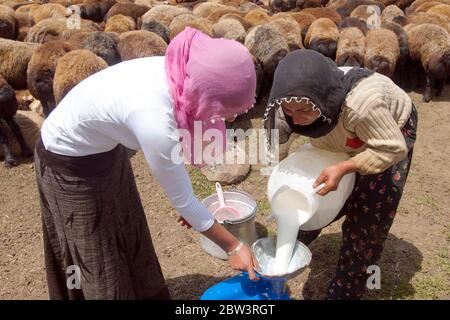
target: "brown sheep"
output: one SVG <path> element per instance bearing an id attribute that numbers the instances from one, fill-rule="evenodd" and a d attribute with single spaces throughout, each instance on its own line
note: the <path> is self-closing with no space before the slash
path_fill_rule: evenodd
<path id="1" fill-rule="evenodd" d="M 290 16 L 295 19 L 300 26 L 302 34 L 302 39 L 305 39 L 306 37 L 307 32 L 311 24 L 316 20 L 315 16 L 309 13 L 303 12 L 289 12 Z"/>
<path id="2" fill-rule="evenodd" d="M 345 18 L 344 18 L 339 26 L 339 29 L 342 30 L 342 29 L 355 27 L 359 29 L 364 35 L 366 35 L 368 31 L 367 23 L 364 21 L 360 19 L 352 17 L 347 17 Z"/>
<path id="3" fill-rule="evenodd" d="M 320 18 L 312 23 L 307 33 L 305 40 L 305 47 L 314 50 L 323 54 L 323 55 L 335 60 L 337 47 L 337 43 L 339 36 L 339 31 L 335 23 L 331 19 L 325 18 Z"/>
<path id="4" fill-rule="evenodd" d="M 408 67 L 410 60 L 410 54 L 409 50 L 408 37 L 406 32 L 402 26 L 394 22 L 386 22 L 382 24 L 383 28 L 390 30 L 394 32 L 397 38 L 399 46 L 400 52 L 396 67 L 395 73 L 393 79 L 397 83 L 401 86 L 405 86 L 405 81 L 409 80 L 404 77 L 408 72 Z"/>
<path id="5" fill-rule="evenodd" d="M 213 12 L 206 17 L 209 20 L 213 23 L 214 23 L 218 22 L 221 17 L 227 14 L 233 13 L 238 14 L 240 14 L 239 13 L 238 9 L 231 7 L 227 6 L 227 8 L 220 9 Z"/>
<path id="6" fill-rule="evenodd" d="M 83 31 L 99 31 L 99 27 L 93 22 L 89 20 L 82 19 L 80 29 L 69 29 L 68 26 L 67 19 L 61 18 L 50 18 L 41 21 L 32 27 L 31 27 L 25 40 L 26 42 L 44 43 L 48 41 L 61 39 L 64 32 L 68 30 L 73 30 L 74 32 Z"/>
<path id="7" fill-rule="evenodd" d="M 156 21 L 149 21 L 142 24 L 141 29 L 142 30 L 153 32 L 159 35 L 168 44 L 170 41 L 170 29 L 166 26 L 163 24 Z"/>
<path id="8" fill-rule="evenodd" d="M 39 46 L 38 44 L 21 42 L 5 39 L 0 39 L 0 73 L 9 84 L 16 90 L 27 88 L 27 78 L 26 73 L 28 64 L 34 51 Z"/>
<path id="9" fill-rule="evenodd" d="M 89 50 L 94 53 L 98 56 L 102 58 L 110 66 L 119 63 L 121 59 L 118 50 L 117 46 L 120 41 L 119 37 L 114 37 L 115 33 L 111 33 L 98 31 L 90 33 L 82 42 L 82 47 Z"/>
<path id="10" fill-rule="evenodd" d="M 28 65 L 27 74 L 27 82 L 29 90 L 33 97 L 40 101 L 42 105 L 45 117 L 47 117 L 56 106 L 56 102 L 53 92 L 53 80 L 58 60 L 67 53 L 75 49 L 75 48 L 71 43 L 59 40 L 47 42 L 35 50 Z"/>
<path id="11" fill-rule="evenodd" d="M 258 10 L 251 10 L 245 15 L 244 19 L 253 25 L 256 26 L 266 23 L 268 23 L 270 20 L 270 16 L 266 13 L 264 11 Z"/>
<path id="12" fill-rule="evenodd" d="M 104 18 L 107 13 L 116 2 L 115 0 L 85 0 L 80 6 L 80 11 L 82 19 L 87 19 L 96 22 L 103 22 Z"/>
<path id="13" fill-rule="evenodd" d="M 369 30 L 374 29 L 379 29 L 381 26 L 381 12 L 378 6 L 370 5 L 360 5 L 352 11 L 350 17 L 354 17 L 362 20 L 366 22 L 367 25 Z"/>
<path id="14" fill-rule="evenodd" d="M 156 34 L 152 32 L 141 30 L 136 31 L 132 31 L 124 33 L 120 35 L 120 41 L 118 45 L 118 51 L 123 61 L 138 58 L 154 56 L 163 56 L 167 48 L 167 44 L 161 37 Z"/>
<path id="15" fill-rule="evenodd" d="M 264 92 L 270 90 L 275 70 L 280 60 L 286 56 L 289 52 L 289 47 L 284 38 L 278 30 L 268 24 L 264 24 L 252 28 L 247 35 L 245 41 L 245 45 L 256 59 L 261 65 L 264 72 L 264 82 L 261 86 L 261 91 Z"/>
<path id="16" fill-rule="evenodd" d="M 450 5 L 446 4 L 442 4 L 435 6 L 426 12 L 432 14 L 436 14 L 445 16 L 450 19 Z"/>
<path id="17" fill-rule="evenodd" d="M 54 97 L 57 105 L 61 101 L 68 92 L 80 82 L 91 75 L 108 67 L 107 63 L 102 59 L 88 50 L 84 49 L 80 49 L 69 52 L 59 59 L 56 67 L 53 84 Z"/>
<path id="18" fill-rule="evenodd" d="M 23 156 L 29 157 L 32 156 L 32 152 L 25 142 L 19 126 L 14 119 L 14 116 L 18 109 L 18 104 L 14 90 L 0 74 L 0 122 L 3 118 L 19 142 Z M 0 152 L 2 152 L 5 160 L 4 164 L 7 168 L 19 164 L 12 154 L 9 147 L 8 138 L 0 127 Z"/>
<path id="19" fill-rule="evenodd" d="M 430 1 L 428 2 L 423 4 L 418 7 L 414 11 L 414 13 L 422 12 L 426 12 L 430 9 L 437 5 L 443 4 L 439 1 Z"/>
<path id="20" fill-rule="evenodd" d="M 375 5 L 379 7 L 381 13 L 385 8 L 384 4 L 378 1 L 364 0 L 341 0 L 343 1 L 338 1 L 331 3 L 330 3 L 326 6 L 334 9 L 340 14 L 341 18 L 344 18 L 350 16 L 351 12 L 359 6 L 362 5 Z"/>
<path id="21" fill-rule="evenodd" d="M 137 24 L 139 18 L 141 18 L 148 10 L 149 12 L 149 8 L 146 6 L 137 5 L 133 3 L 115 3 L 110 9 L 107 13 L 104 19 L 106 21 L 113 16 L 120 14 L 127 16 L 132 17 Z"/>
<path id="22" fill-rule="evenodd" d="M 17 136 L 10 126 L 4 125 L 0 120 L 0 128 L 6 135 L 9 150 L 13 157 L 17 157 L 21 156 L 27 158 L 33 155 L 31 150 L 34 150 L 35 145 L 40 134 L 40 129 L 42 126 L 44 118 L 34 111 L 28 111 L 18 110 L 13 118 L 15 123 L 14 126 L 15 126 L 14 130 L 18 129 L 23 139 L 17 138 Z M 7 167 L 17 165 L 19 162 L 15 158 L 11 164 L 3 163 Z M 3 157 L 6 161 L 7 156 L 0 148 L 0 158 Z"/>
<path id="23" fill-rule="evenodd" d="M 339 25 L 342 19 L 338 12 L 334 9 L 330 8 L 324 8 L 318 7 L 320 8 L 308 8 L 301 11 L 302 12 L 304 12 L 309 13 L 313 15 L 318 19 L 323 18 L 327 18 L 331 20 L 337 25 Z"/>
<path id="24" fill-rule="evenodd" d="M 393 19 L 397 17 L 405 17 L 405 15 L 401 9 L 398 6 L 394 5 L 388 5 L 383 11 L 381 15 L 381 21 L 382 23 L 393 22 Z"/>
<path id="25" fill-rule="evenodd" d="M 192 11 L 195 16 L 200 17 L 206 18 L 214 12 L 219 10 L 228 9 L 233 9 L 230 7 L 220 3 L 210 2 L 204 2 L 195 6 L 193 10 Z"/>
<path id="26" fill-rule="evenodd" d="M 15 12 L 15 17 L 19 25 L 19 29 L 21 27 L 32 27 L 35 23 L 32 17 L 29 13 L 19 13 Z"/>
<path id="27" fill-rule="evenodd" d="M 121 33 L 134 30 L 136 29 L 136 24 L 133 18 L 129 16 L 125 16 L 121 14 L 117 14 L 109 18 L 106 23 L 105 28 L 105 32 L 116 32 L 120 34 Z"/>
<path id="28" fill-rule="evenodd" d="M 218 22 L 213 25 L 213 31 L 215 37 L 220 37 L 234 40 L 239 42 L 244 43 L 246 35 L 247 34 L 245 29 L 239 21 L 235 19 L 230 18 L 228 19 L 222 19 Z"/>
<path id="29" fill-rule="evenodd" d="M 323 1 L 321 0 L 297 0 L 296 3 L 296 7 L 300 9 L 311 8 L 320 7 L 323 5 Z"/>
<path id="30" fill-rule="evenodd" d="M 6 6 L 0 5 L 0 38 L 4 38 L 13 40 L 17 38 L 19 30 L 19 23 L 15 16 L 15 11 L 10 8 Z"/>
<path id="31" fill-rule="evenodd" d="M 70 11 L 67 10 L 67 8 L 59 4 L 49 3 L 47 3 L 40 6 L 35 10 L 33 11 L 32 16 L 35 23 L 38 23 L 43 20 L 51 18 L 62 18 L 66 17 L 70 15 Z"/>
<path id="32" fill-rule="evenodd" d="M 191 13 L 193 12 L 185 8 L 181 8 L 168 5 L 159 5 L 152 8 L 148 11 L 142 16 L 142 22 L 143 24 L 147 23 L 151 21 L 156 21 L 164 25 L 169 28 L 172 21 L 176 16 L 187 13 Z"/>
<path id="33" fill-rule="evenodd" d="M 32 3 L 30 4 L 24 5 L 20 7 L 15 10 L 16 13 L 25 13 L 32 14 L 32 12 L 38 8 L 39 8 L 40 4 L 36 3 Z"/>
<path id="34" fill-rule="evenodd" d="M 399 44 L 395 33 L 390 30 L 384 29 L 376 29 L 374 30 L 369 30 L 366 38 L 367 44 L 364 62 L 365 67 L 372 70 L 387 76 L 388 77 L 393 77 L 400 52 Z"/>
<path id="35" fill-rule="evenodd" d="M 272 26 L 276 29 L 282 34 L 289 46 L 290 50 L 295 50 L 303 48 L 303 44 L 301 34 L 301 29 L 299 25 L 293 18 L 289 18 L 285 19 L 280 18 L 278 19 L 274 19 L 268 24 Z"/>
<path id="36" fill-rule="evenodd" d="M 170 38 L 171 40 L 188 26 L 192 28 L 196 29 L 206 34 L 211 37 L 214 35 L 212 22 L 205 18 L 197 18 L 197 19 L 189 21 L 179 23 L 175 26 L 171 28 L 170 34 Z"/>
<path id="37" fill-rule="evenodd" d="M 415 13 L 419 7 L 420 7 L 425 4 L 429 3 L 433 0 L 416 0 L 412 2 L 410 6 L 405 9 L 405 13 L 408 15 Z M 439 0 L 440 3 L 445 4 L 450 4 L 450 0 Z M 401 7 L 400 5 L 399 7 Z"/>
<path id="38" fill-rule="evenodd" d="M 219 19 L 219 21 L 225 19 L 234 19 L 240 22 L 241 24 L 245 29 L 247 31 L 254 26 L 254 25 L 249 22 L 250 21 L 245 20 L 245 18 L 239 14 L 231 13 L 227 14 L 226 14 Z"/>
<path id="39" fill-rule="evenodd" d="M 408 16 L 408 22 L 412 24 L 423 24 L 428 23 L 437 25 L 445 29 L 450 33 L 450 19 L 445 16 L 437 14 L 432 13 L 428 13 L 420 12 L 419 13 L 415 13 Z"/>
<path id="40" fill-rule="evenodd" d="M 269 8 L 270 8 L 272 12 L 285 12 L 290 11 L 296 8 L 297 8 L 297 0 L 268 0 L 269 4 Z"/>
<path id="41" fill-rule="evenodd" d="M 364 35 L 359 28 L 352 27 L 350 28 L 343 28 L 340 32 L 337 48 L 336 57 L 336 62 L 338 66 L 363 67 L 366 48 L 366 39 Z"/>
<path id="42" fill-rule="evenodd" d="M 420 61 L 425 72 L 426 78 L 426 85 L 425 92 L 423 96 L 423 101 L 428 102 L 432 99 L 432 88 L 436 89 L 436 96 L 441 95 L 447 78 L 450 74 L 450 35 L 445 29 L 433 24 L 423 24 L 419 25 L 414 25 L 407 28 L 407 32 L 411 57 L 412 61 Z"/>

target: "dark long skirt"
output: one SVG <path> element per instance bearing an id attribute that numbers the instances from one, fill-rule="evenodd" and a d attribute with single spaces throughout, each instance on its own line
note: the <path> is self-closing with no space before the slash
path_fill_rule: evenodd
<path id="1" fill-rule="evenodd" d="M 402 130 L 408 149 L 408 155 L 401 161 L 380 174 L 366 175 L 357 175 L 354 189 L 335 221 L 345 216 L 345 220 L 342 226 L 343 239 L 341 247 L 339 260 L 334 278 L 329 286 L 327 293 L 329 299 L 359 299 L 367 291 L 367 280 L 370 275 L 367 271 L 369 266 L 376 265 L 381 256 L 384 244 L 396 214 L 410 168 L 414 144 L 416 139 L 417 121 L 417 111 L 413 105 L 412 114 Z M 318 237 L 321 230 L 306 232 L 300 230 L 298 238 L 301 242 L 308 244 Z"/>
<path id="2" fill-rule="evenodd" d="M 169 294 L 152 242 L 145 215 L 136 186 L 130 162 L 124 147 L 120 145 L 108 152 L 80 157 L 61 156 L 45 150 L 40 138 L 35 149 L 35 168 L 41 206 L 46 272 L 50 299 L 170 299 Z"/>

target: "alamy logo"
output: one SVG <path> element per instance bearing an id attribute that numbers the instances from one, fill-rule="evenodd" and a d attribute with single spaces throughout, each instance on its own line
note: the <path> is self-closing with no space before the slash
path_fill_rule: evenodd
<path id="1" fill-rule="evenodd" d="M 66 9 L 68 17 L 66 21 L 66 25 L 67 29 L 72 30 L 77 30 L 81 29 L 81 12 L 80 7 L 76 5 L 71 5 L 73 6 L 70 6 Z"/>
<path id="2" fill-rule="evenodd" d="M 379 290 L 381 287 L 381 270 L 379 266 L 375 265 L 372 265 L 367 268 L 367 273 L 371 275 L 367 279 L 366 285 L 369 290 L 375 290 L 373 289 Z"/>
<path id="3" fill-rule="evenodd" d="M 67 278 L 66 284 L 68 289 L 70 290 L 77 289 L 81 289 L 81 271 L 79 267 L 75 265 L 72 265 L 67 268 L 66 272 L 69 276 Z"/>

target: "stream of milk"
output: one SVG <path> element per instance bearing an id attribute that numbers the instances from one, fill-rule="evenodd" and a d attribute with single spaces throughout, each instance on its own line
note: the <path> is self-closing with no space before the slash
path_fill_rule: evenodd
<path id="1" fill-rule="evenodd" d="M 273 213 L 277 220 L 277 234 L 276 255 L 274 263 L 271 269 L 271 274 L 286 274 L 288 271 L 293 252 L 297 239 L 298 232 L 301 225 L 307 222 L 311 218 L 310 206 L 306 197 L 290 188 L 278 195 L 276 199 L 272 204 Z"/>

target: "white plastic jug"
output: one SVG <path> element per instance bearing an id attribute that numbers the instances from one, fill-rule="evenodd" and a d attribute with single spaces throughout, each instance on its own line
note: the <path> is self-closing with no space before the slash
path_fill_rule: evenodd
<path id="1" fill-rule="evenodd" d="M 300 226 L 300 230 L 308 231 L 320 229 L 326 226 L 334 220 L 350 195 L 354 187 L 355 179 L 355 173 L 345 175 L 341 180 L 337 190 L 329 193 L 325 196 L 320 196 L 315 193 L 313 189 L 313 184 L 324 168 L 350 158 L 344 153 L 336 153 L 323 150 L 316 148 L 309 144 L 305 144 L 277 165 L 274 169 L 268 181 L 268 199 L 271 205 L 273 212 L 278 212 L 282 211 L 288 213 L 292 210 L 292 217 L 297 217 L 296 213 L 299 208 L 309 213 L 309 219 Z"/>

